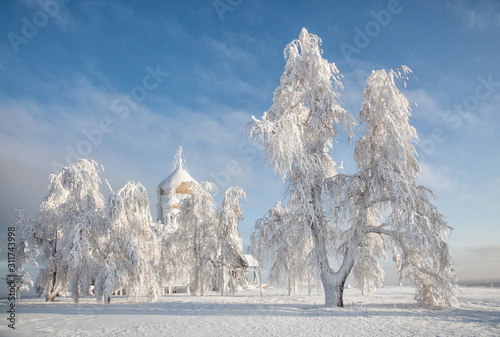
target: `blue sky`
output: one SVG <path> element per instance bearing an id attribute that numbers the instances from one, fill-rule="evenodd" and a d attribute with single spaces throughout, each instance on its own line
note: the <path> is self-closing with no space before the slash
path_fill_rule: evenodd
<path id="1" fill-rule="evenodd" d="M 455 230 L 449 240 L 457 265 L 458 276 L 463 280 L 500 279 L 500 119 L 498 112 L 500 101 L 500 3 L 496 1 L 393 1 L 279 1 L 275 2 L 239 0 L 167 1 L 59 1 L 5 1 L 0 4 L 0 226 L 3 253 L 8 224 L 12 222 L 15 207 L 24 207 L 34 215 L 47 192 L 48 178 L 60 164 L 65 166 L 81 156 L 96 160 L 106 169 L 101 175 L 117 191 L 129 180 L 140 180 L 148 189 L 154 218 L 156 211 L 156 186 L 169 174 L 176 149 L 182 144 L 189 171 L 195 179 L 213 181 L 219 186 L 218 203 L 227 186 L 240 186 L 246 191 L 248 200 L 243 204 L 246 219 L 239 227 L 244 243 L 248 243 L 255 219 L 259 218 L 280 198 L 284 187 L 271 168 L 263 166 L 260 152 L 247 142 L 243 132 L 252 115 L 259 117 L 269 108 L 284 67 L 283 48 L 298 36 L 302 27 L 322 38 L 325 59 L 335 63 L 343 76 L 342 106 L 357 117 L 366 80 L 371 70 L 408 65 L 417 76 L 403 92 L 415 106 L 412 120 L 421 140 L 418 150 L 422 167 L 420 183 L 432 188 L 439 198 L 437 204 Z M 341 137 L 331 153 L 335 161 L 344 163 L 344 173 L 354 173 L 353 146 Z M 102 191 L 107 196 L 107 187 L 103 184 Z"/>

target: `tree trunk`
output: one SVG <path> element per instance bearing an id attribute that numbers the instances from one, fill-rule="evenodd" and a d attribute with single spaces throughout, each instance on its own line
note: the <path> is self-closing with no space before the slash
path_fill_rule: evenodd
<path id="1" fill-rule="evenodd" d="M 312 187 L 312 197 L 311 201 L 314 211 L 314 216 L 309 221 L 309 225 L 311 229 L 313 238 L 314 246 L 318 260 L 321 281 L 323 286 L 325 297 L 325 307 L 331 307 L 338 306 L 338 299 L 340 298 L 339 294 L 335 291 L 336 287 L 334 274 L 330 267 L 329 262 L 325 239 L 322 229 L 323 229 L 323 215 L 321 201 L 321 185 L 317 183 L 316 187 Z"/>
<path id="2" fill-rule="evenodd" d="M 194 230 L 193 242 L 195 271 L 194 272 L 194 279 L 191 287 L 192 293 L 195 297 L 196 296 L 198 295 L 199 285 L 199 272 L 200 274 L 199 253 L 200 255 L 198 244 L 198 238 L 197 225 L 195 225 Z"/>
<path id="3" fill-rule="evenodd" d="M 77 285 L 75 291 L 73 295 L 74 302 L 77 303 L 79 302 L 80 294 L 80 289 L 79 285 Z"/>
<path id="4" fill-rule="evenodd" d="M 262 251 L 261 253 L 262 248 L 262 244 L 259 239 L 258 261 L 258 279 L 260 291 L 260 296 L 263 296 L 263 287 L 262 270 L 262 266 L 261 268 L 262 262 L 262 256 L 261 258 Z M 254 269 L 255 271 L 255 266 Z"/>
<path id="5" fill-rule="evenodd" d="M 288 296 L 291 296 L 292 292 L 292 283 L 291 276 L 288 276 Z"/>
<path id="6" fill-rule="evenodd" d="M 324 290 L 325 296 L 325 306 L 328 307 L 344 307 L 343 298 L 343 293 L 345 282 L 354 264 L 354 259 L 349 249 L 347 249 L 344 258 L 343 262 L 339 270 L 336 272 L 321 273 L 321 278 Z"/>
<path id="7" fill-rule="evenodd" d="M 325 282 L 323 280 L 323 284 L 325 292 L 325 307 L 343 307 L 343 283 L 339 283 L 334 280 L 335 279 L 334 274 L 326 275 L 330 280 Z"/>
<path id="8" fill-rule="evenodd" d="M 55 268 L 52 277 L 52 285 L 50 290 L 47 295 L 46 300 L 47 301 L 54 301 L 59 291 L 59 287 L 56 288 L 57 276 L 57 263 L 54 261 L 54 266 Z M 52 259 L 55 260 L 56 255 L 57 251 L 57 245 L 58 237 L 57 226 L 55 226 L 53 236 L 54 238 L 52 242 Z"/>
<path id="9" fill-rule="evenodd" d="M 57 270 L 53 272 L 52 282 L 52 286 L 50 291 L 48 295 L 48 296 L 50 299 L 50 301 L 54 301 L 54 299 L 57 294 L 56 289 L 57 271 Z"/>
<path id="10" fill-rule="evenodd" d="M 262 269 L 260 265 L 260 261 L 259 263 L 258 272 L 258 279 L 260 291 L 260 296 L 263 296 L 263 284 L 262 273 Z"/>
<path id="11" fill-rule="evenodd" d="M 293 294 L 295 297 L 297 294 L 297 282 L 295 277 L 291 276 L 289 276 L 288 279 L 288 296 L 290 296 Z"/>
<path id="12" fill-rule="evenodd" d="M 47 294 L 46 301 L 54 301 L 58 294 L 61 288 L 60 284 L 59 286 L 58 284 L 57 287 Z"/>
<path id="13" fill-rule="evenodd" d="M 324 241 L 315 239 L 315 247 L 318 255 L 320 268 L 320 278 L 323 286 L 325 298 L 325 307 L 343 307 L 343 299 L 342 292 L 338 285 L 337 278 L 337 274 L 330 271 L 330 265 L 329 267 L 328 257 L 326 253 L 326 247 L 320 244 L 325 242 Z"/>
<path id="14" fill-rule="evenodd" d="M 198 278 L 199 282 L 199 287 L 200 295 L 203 296 L 204 294 L 204 279 L 202 269 L 202 260 L 200 255 L 199 260 L 200 266 L 199 270 L 199 274 Z"/>
<path id="15" fill-rule="evenodd" d="M 354 257 L 347 247 L 342 264 L 339 270 L 335 273 L 330 267 L 323 229 L 325 225 L 323 215 L 321 199 L 321 185 L 312 188 L 312 203 L 315 217 L 310 220 L 310 226 L 313 236 L 315 250 L 319 260 L 320 277 L 322 282 L 325 296 L 325 307 L 343 307 L 343 290 L 345 281 L 351 270 L 354 264 Z"/>
<path id="16" fill-rule="evenodd" d="M 311 296 L 311 275 L 309 271 L 308 276 L 307 284 L 308 290 L 308 296 Z"/>
<path id="17" fill-rule="evenodd" d="M 229 264 L 228 268 L 229 280 L 229 292 L 230 294 L 234 294 L 236 289 L 235 282 L 235 275 L 233 275 L 233 270 L 231 266 Z"/>
<path id="18" fill-rule="evenodd" d="M 220 277 L 220 290 L 221 296 L 224 296 L 225 294 L 225 288 L 224 271 L 224 258 L 222 254 L 221 255 Z"/>

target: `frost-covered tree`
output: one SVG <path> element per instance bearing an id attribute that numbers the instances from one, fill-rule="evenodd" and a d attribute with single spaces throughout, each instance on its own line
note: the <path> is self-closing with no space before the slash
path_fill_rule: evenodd
<path id="1" fill-rule="evenodd" d="M 288 207 L 287 216 L 295 221 L 285 223 L 282 236 L 297 237 L 304 227 L 308 227 L 314 243 L 313 255 L 324 289 L 326 306 L 343 306 L 343 290 L 346 278 L 353 271 L 356 282 L 365 292 L 381 283 L 383 272 L 378 265 L 377 257 L 385 257 L 385 251 L 390 249 L 401 272 L 416 284 L 416 301 L 421 304 L 439 304 L 452 305 L 457 303 L 453 292 L 455 276 L 445 237 L 450 230 L 444 218 L 428 199 L 432 194 L 429 189 L 416 184 L 419 167 L 414 146 L 417 136 L 414 128 L 409 125 L 410 105 L 395 85 L 394 77 L 402 79 L 410 72 L 405 66 L 398 70 L 373 72 L 369 78 L 360 113 L 360 122 L 366 126 L 363 137 L 356 144 L 355 155 L 358 171 L 355 175 L 337 175 L 334 163 L 328 153 L 336 133 L 336 125 L 343 122 L 349 134 L 354 121 L 337 103 L 338 72 L 334 65 L 321 58 L 320 39 L 303 29 L 298 39 L 285 48 L 286 67 L 279 86 L 274 93 L 273 104 L 260 120 L 255 119 L 250 129 L 251 136 L 259 138 L 264 145 L 268 160 L 272 163 L 276 171 L 287 183 Z M 340 263 L 337 270 L 332 269 L 330 256 L 335 256 Z"/>
<path id="2" fill-rule="evenodd" d="M 106 229 L 104 210 L 99 208 L 84 214 L 80 222 L 75 225 L 73 229 L 69 234 L 70 238 L 70 253 L 68 259 L 69 291 L 76 303 L 81 296 L 90 295 L 90 288 L 94 283 L 102 267 L 103 256 L 101 255 L 100 246 L 105 239 Z"/>
<path id="3" fill-rule="evenodd" d="M 41 262 L 45 264 L 37 279 L 37 291 L 46 296 L 47 300 L 52 300 L 61 292 L 70 292 L 76 302 L 82 296 L 88 295 L 93 284 L 96 297 L 100 302 L 109 301 L 111 294 L 122 290 L 126 291 L 129 299 L 134 300 L 140 296 L 147 296 L 151 301 L 159 296 L 158 269 L 160 257 L 159 235 L 157 226 L 153 226 L 146 189 L 139 182 L 129 182 L 117 193 L 111 193 L 107 207 L 104 209 L 104 199 L 99 190 L 100 181 L 96 162 L 90 160 L 82 159 L 75 164 L 63 169 L 61 173 L 50 177 L 49 194 L 41 205 L 41 211 L 32 222 L 23 210 L 17 212 L 15 222 L 21 234 L 18 257 L 33 263 L 34 254 L 39 253 Z"/>
<path id="4" fill-rule="evenodd" d="M 50 175 L 49 193 L 42 203 L 40 212 L 33 223 L 33 227 L 30 231 L 29 244 L 40 252 L 40 259 L 45 265 L 38 275 L 36 282 L 39 293 L 45 295 L 47 300 L 53 301 L 59 292 L 67 291 L 71 278 L 78 274 L 73 273 L 70 263 L 70 258 L 73 242 L 75 227 L 93 212 L 104 207 L 104 199 L 99 190 L 100 179 L 98 175 L 97 163 L 91 160 L 81 159 L 76 163 L 65 168 L 57 175 Z"/>
<path id="5" fill-rule="evenodd" d="M 244 219 L 243 213 L 241 208 L 240 199 L 246 199 L 246 194 L 241 188 L 235 187 L 231 187 L 225 192 L 225 196 L 220 207 L 217 211 L 216 215 L 216 219 L 218 226 L 217 231 L 219 262 L 219 287 L 221 295 L 223 296 L 228 285 L 233 293 L 235 290 L 232 273 L 233 272 L 231 264 L 235 259 L 243 256 L 241 244 L 241 239 L 238 230 L 239 221 Z"/>
<path id="6" fill-rule="evenodd" d="M 102 265 L 95 282 L 95 296 L 101 302 L 108 302 L 112 294 L 123 289 L 130 300 L 135 300 L 141 296 L 147 296 L 149 300 L 155 300 L 160 293 L 157 270 L 160 257 L 160 249 L 156 235 L 152 228 L 152 220 L 147 192 L 144 186 L 138 182 L 128 182 L 118 193 L 111 193 L 106 210 L 105 235 L 101 238 L 99 251 L 102 257 Z"/>
<path id="7" fill-rule="evenodd" d="M 307 283 L 309 290 L 315 269 L 313 266 L 314 262 L 313 244 L 310 230 L 303 222 L 303 221 L 293 209 L 293 197 L 290 206 L 282 207 L 280 202 L 276 203 L 273 209 L 269 210 L 264 217 L 256 221 L 255 231 L 252 235 L 250 249 L 252 253 L 258 256 L 259 264 L 265 263 L 264 255 L 268 255 L 271 263 L 271 268 L 269 273 L 270 281 L 277 284 L 286 283 L 288 288 L 288 295 L 297 294 L 297 287 L 301 284 Z"/>
<path id="8" fill-rule="evenodd" d="M 173 290 L 171 287 L 176 275 L 176 270 L 173 269 L 174 263 L 171 253 L 173 247 L 169 247 L 170 238 L 175 231 L 174 226 L 166 226 L 159 221 L 153 223 L 152 228 L 156 236 L 159 247 L 160 258 L 159 263 L 157 269 L 159 286 L 162 294 L 166 291 L 169 293 Z"/>
<path id="9" fill-rule="evenodd" d="M 217 267 L 217 245 L 215 213 L 215 203 L 211 194 L 215 188 L 214 184 L 210 182 L 202 182 L 199 184 L 192 182 L 190 188 L 192 194 L 181 202 L 177 228 L 167 240 L 168 253 L 171 261 L 170 266 L 175 272 L 174 279 L 184 279 L 188 285 L 188 291 L 194 295 L 203 295 L 205 289 L 213 288 L 214 275 Z"/>
<path id="10" fill-rule="evenodd" d="M 254 256 L 255 256 L 258 262 L 258 280 L 260 291 L 260 296 L 263 296 L 263 274 L 262 267 L 263 263 L 268 259 L 270 246 L 266 244 L 267 233 L 264 232 L 267 227 L 267 217 L 262 217 L 264 218 L 257 219 L 255 223 L 255 231 L 251 234 L 250 241 L 250 245 L 247 250 Z"/>
<path id="11" fill-rule="evenodd" d="M 332 230 L 332 219 L 325 203 L 325 181 L 336 174 L 335 164 L 329 154 L 333 140 L 338 136 L 336 126 L 343 123 L 349 135 L 354 124 L 353 118 L 338 103 L 338 89 L 343 87 L 339 81 L 340 75 L 335 65 L 322 58 L 321 41 L 316 35 L 310 34 L 303 28 L 298 39 L 287 45 L 284 52 L 286 63 L 280 86 L 274 91 L 273 104 L 260 120 L 253 118 L 253 122 L 250 126 L 250 135 L 261 140 L 267 155 L 267 160 L 271 162 L 279 176 L 286 181 L 288 194 L 295 198 L 294 217 L 303 218 L 302 224 L 310 229 L 314 244 L 314 254 L 325 294 L 325 302 L 327 306 L 343 305 L 338 289 L 342 287 L 345 280 L 340 277 L 342 271 L 352 266 L 342 265 L 339 272 L 332 272 L 329 261 L 329 250 L 338 241 Z"/>
<path id="12" fill-rule="evenodd" d="M 447 245 L 444 240 L 451 230 L 444 217 L 428 199 L 434 196 L 429 189 L 418 185 L 416 180 L 420 169 L 416 156 L 415 144 L 418 139 L 416 131 L 409 123 L 411 107 L 407 100 L 396 87 L 395 78 L 403 80 L 412 72 L 405 66 L 386 72 L 385 70 L 373 71 L 367 80 L 368 84 L 364 91 L 362 107 L 360 111 L 359 120 L 365 127 L 364 134 L 356 144 L 354 157 L 359 171 L 353 175 L 338 175 L 329 181 L 329 190 L 337 202 L 337 214 L 350 226 L 342 235 L 344 261 L 353 266 L 353 271 L 356 283 L 365 291 L 380 285 L 384 274 L 378 264 L 376 257 L 385 257 L 385 250 L 391 250 L 397 266 L 401 273 L 416 284 L 416 299 L 419 304 L 434 305 L 453 305 L 457 304 L 454 290 L 456 281 L 451 257 Z"/>

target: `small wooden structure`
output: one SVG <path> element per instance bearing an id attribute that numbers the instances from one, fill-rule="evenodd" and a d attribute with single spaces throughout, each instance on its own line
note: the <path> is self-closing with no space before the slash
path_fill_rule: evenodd
<path id="1" fill-rule="evenodd" d="M 259 285 L 259 281 L 258 268 L 259 264 L 257 260 L 251 255 L 249 255 L 245 254 L 244 257 L 247 263 L 247 265 L 245 269 L 247 281 L 249 283 L 257 286 Z"/>

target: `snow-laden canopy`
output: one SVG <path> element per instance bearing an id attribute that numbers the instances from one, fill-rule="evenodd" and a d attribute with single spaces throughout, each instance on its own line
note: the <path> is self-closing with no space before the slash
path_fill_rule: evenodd
<path id="1" fill-rule="evenodd" d="M 338 103 L 341 76 L 335 65 L 322 58 L 321 39 L 303 28 L 298 39 L 287 45 L 284 52 L 286 63 L 279 87 L 274 91 L 273 104 L 260 120 L 253 117 L 249 135 L 261 141 L 266 155 L 265 159 L 273 165 L 276 172 L 286 183 L 285 208 L 278 205 L 256 224 L 257 234 L 252 237 L 253 248 L 260 256 L 265 243 L 273 254 L 273 266 L 270 273 L 271 279 L 286 275 L 290 278 L 301 277 L 294 266 L 306 261 L 308 242 L 312 237 L 312 266 L 318 270 L 325 294 L 325 305 L 330 306 L 343 306 L 343 287 L 352 270 L 358 287 L 368 290 L 381 284 L 383 273 L 376 258 L 385 258 L 385 251 L 390 250 L 401 274 L 416 284 L 416 299 L 419 304 L 455 305 L 454 284 L 456 280 L 452 260 L 445 240 L 451 229 L 443 216 L 429 200 L 434 195 L 428 188 L 416 185 L 419 168 L 414 144 L 418 141 L 416 130 L 408 123 L 412 107 L 396 86 L 394 78 L 405 80 L 412 71 L 404 66 L 389 71 L 381 70 L 373 72 L 368 79 L 358 120 L 365 127 L 363 136 L 356 144 L 354 156 L 358 170 L 354 175 L 337 174 L 330 150 L 337 135 L 337 125 L 344 124 L 349 137 L 355 121 Z M 338 256 L 340 266 L 335 272 L 330 264 L 331 256 Z"/>

